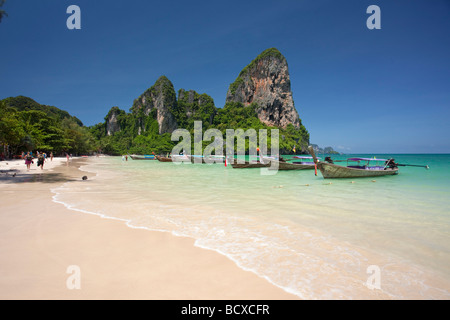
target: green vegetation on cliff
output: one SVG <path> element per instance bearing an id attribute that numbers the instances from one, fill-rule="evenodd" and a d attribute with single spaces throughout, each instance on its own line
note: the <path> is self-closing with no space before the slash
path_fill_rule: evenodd
<path id="1" fill-rule="evenodd" d="M 235 81 L 231 84 L 230 85 L 229 89 L 232 95 L 236 94 L 236 89 L 244 82 L 243 77 L 248 74 L 249 70 L 251 70 L 261 61 L 271 57 L 275 58 L 281 61 L 286 61 L 286 59 L 277 48 L 269 48 L 260 54 L 245 67 L 242 70 L 239 74 Z"/>
<path id="2" fill-rule="evenodd" d="M 271 129 L 279 129 L 279 144 L 280 154 L 292 154 L 299 153 L 303 150 L 305 150 L 309 142 L 309 134 L 304 126 L 300 124 L 300 129 L 296 129 L 291 123 L 285 129 L 281 128 L 268 126 L 260 121 L 257 114 L 258 104 L 252 104 L 246 107 L 241 103 L 237 102 L 229 102 L 222 109 L 218 109 L 218 113 L 214 120 L 214 127 L 220 130 L 225 137 L 226 129 L 241 129 L 245 130 L 250 129 L 255 129 L 257 133 L 259 142 L 259 129 L 266 129 L 268 136 L 268 148 L 270 148 Z M 248 143 L 246 146 L 246 153 L 248 150 Z M 293 150 L 295 146 L 295 151 Z"/>
<path id="3" fill-rule="evenodd" d="M 177 107 L 174 113 L 177 123 L 179 128 L 184 128 L 191 131 L 194 127 L 194 121 L 203 121 L 203 129 L 207 129 L 213 124 L 213 120 L 217 112 L 217 108 L 215 106 L 214 101 L 208 94 L 199 94 L 193 90 L 187 91 L 180 89 L 178 95 Z"/>
<path id="4" fill-rule="evenodd" d="M 253 69 L 259 62 L 268 58 L 275 58 L 281 61 L 286 61 L 286 59 L 278 49 L 274 48 L 269 48 L 264 51 L 260 54 L 249 64 L 240 72 L 239 77 L 241 77 L 245 75 L 248 71 Z"/>
<path id="5" fill-rule="evenodd" d="M 235 102 L 226 104 L 223 108 L 216 108 L 211 97 L 205 94 L 199 94 L 194 91 L 188 91 L 180 90 L 175 116 L 180 128 L 188 130 L 191 134 L 191 141 L 194 141 L 194 121 L 202 121 L 203 134 L 207 129 L 215 128 L 220 130 L 225 139 L 227 129 L 241 129 L 245 131 L 249 129 L 255 129 L 259 140 L 259 129 L 267 129 L 268 135 L 268 147 L 270 148 L 271 129 L 279 129 L 279 143 L 280 153 L 285 154 L 298 153 L 306 149 L 310 136 L 302 124 L 299 130 L 290 124 L 285 128 L 270 127 L 262 123 L 258 118 L 256 110 L 259 107 L 255 104 L 245 107 L 240 103 Z M 105 120 L 107 121 L 112 113 L 116 114 L 117 123 L 121 130 L 111 135 L 107 135 L 106 122 L 91 127 L 91 132 L 99 143 L 99 149 L 106 153 L 118 155 L 127 153 L 144 154 L 168 154 L 178 142 L 171 141 L 171 135 L 167 133 L 160 135 L 158 131 L 158 124 L 156 120 L 156 112 L 151 113 L 147 119 L 144 128 L 139 131 L 137 125 L 140 114 L 128 113 L 116 107 L 110 110 Z M 204 141 L 203 148 L 212 142 Z M 247 140 L 246 151 L 250 150 Z M 292 151 L 295 146 L 296 152 Z"/>
<path id="6" fill-rule="evenodd" d="M 121 114 L 117 117 L 121 130 L 111 135 L 107 135 L 106 123 L 100 123 L 91 127 L 90 130 L 97 142 L 98 148 L 101 152 L 112 155 L 131 154 L 149 154 L 153 153 L 160 154 L 170 153 L 174 145 L 171 141 L 171 135 L 167 133 L 159 135 L 159 124 L 153 116 L 154 112 L 147 118 L 144 124 L 144 129 L 138 134 L 140 126 L 138 116 L 132 113 L 127 114 L 122 110 Z"/>
<path id="7" fill-rule="evenodd" d="M 165 76 L 160 76 L 154 85 L 147 90 L 138 98 L 134 101 L 133 105 L 130 110 L 133 113 L 138 113 L 140 108 L 141 110 L 147 106 L 143 104 L 144 99 L 148 105 L 155 108 L 153 99 L 156 97 L 162 97 L 163 101 L 161 102 L 165 105 L 170 106 L 170 108 L 174 108 L 176 104 L 176 94 L 172 82 Z"/>
<path id="8" fill-rule="evenodd" d="M 245 90 L 244 94 L 249 96 L 239 100 L 228 99 L 223 108 L 217 108 L 209 95 L 180 89 L 177 94 L 171 81 L 165 76 L 161 76 L 153 85 L 134 101 L 128 113 L 116 107 L 111 108 L 103 122 L 88 128 L 83 126 L 82 122 L 65 111 L 52 106 L 42 105 L 29 98 L 21 96 L 0 101 L 0 143 L 11 155 L 24 151 L 38 150 L 46 152 L 79 154 L 83 153 L 100 152 L 115 155 L 130 153 L 141 154 L 168 154 L 179 141 L 171 141 L 171 133 L 176 129 L 186 129 L 191 133 L 192 141 L 194 136 L 194 123 L 201 120 L 203 133 L 208 129 L 217 128 L 225 138 L 227 129 L 254 129 L 258 135 L 260 129 L 266 129 L 268 134 L 268 144 L 270 149 L 271 129 L 279 129 L 279 146 L 281 154 L 290 154 L 305 151 L 309 141 L 309 134 L 301 122 L 291 100 L 285 101 L 280 97 L 284 94 L 291 98 L 289 85 L 280 89 L 278 100 L 271 95 L 252 101 L 252 92 Z M 230 85 L 229 91 L 233 94 L 239 86 L 248 84 L 247 73 L 257 67 L 260 74 L 269 84 L 273 77 L 266 72 L 269 65 L 286 78 L 284 83 L 289 83 L 289 77 L 285 58 L 275 47 L 264 51 L 242 70 L 234 83 Z M 274 112 L 283 113 L 283 122 L 268 121 Z M 204 140 L 203 147 L 207 146 L 210 142 Z M 269 127 L 275 123 L 281 127 Z M 247 140 L 246 152 L 249 147 Z"/>
<path id="9" fill-rule="evenodd" d="M 111 108 L 103 122 L 88 128 L 80 125 L 81 121 L 58 108 L 41 105 L 30 98 L 22 97 L 3 99 L 0 103 L 0 146 L 7 146 L 11 155 L 19 154 L 23 151 L 40 151 L 57 154 L 69 153 L 74 154 L 86 154 L 94 152 L 101 152 L 112 155 L 131 154 L 169 154 L 177 142 L 173 142 L 169 133 L 159 134 L 159 125 L 157 119 L 157 110 L 153 109 L 148 116 L 143 117 L 140 111 L 128 113 L 116 107 Z M 268 129 L 268 142 L 270 148 L 270 129 L 279 129 L 280 139 L 279 145 L 281 154 L 291 154 L 295 145 L 297 153 L 309 143 L 309 134 L 303 126 L 298 130 L 292 125 L 288 125 L 286 129 L 270 127 L 262 123 L 258 118 L 256 110 L 259 107 L 255 104 L 245 107 L 240 103 L 235 102 L 226 104 L 223 108 L 215 108 L 213 99 L 206 94 L 199 94 L 193 90 L 188 92 L 181 89 L 174 114 L 180 128 L 186 129 L 191 132 L 192 138 L 194 133 L 194 121 L 202 121 L 203 132 L 211 128 L 216 128 L 221 131 L 225 138 L 227 129 L 255 129 L 258 135 L 260 129 Z M 120 130 L 108 135 L 107 124 L 114 113 L 116 124 Z M 211 142 L 205 141 L 203 147 L 207 146 Z M 246 152 L 249 147 L 247 141 Z"/>

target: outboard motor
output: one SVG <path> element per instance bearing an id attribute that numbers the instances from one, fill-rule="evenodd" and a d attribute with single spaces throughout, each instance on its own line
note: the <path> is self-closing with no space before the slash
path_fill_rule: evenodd
<path id="1" fill-rule="evenodd" d="M 385 166 L 390 168 L 393 169 L 397 168 L 397 165 L 399 164 L 395 163 L 395 159 L 392 158 L 387 161 Z"/>

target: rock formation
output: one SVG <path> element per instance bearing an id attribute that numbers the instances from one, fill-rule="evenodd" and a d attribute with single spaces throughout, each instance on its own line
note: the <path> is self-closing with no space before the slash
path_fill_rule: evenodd
<path id="1" fill-rule="evenodd" d="M 295 128 L 299 129 L 300 125 L 299 116 L 294 106 L 287 62 L 285 57 L 275 48 L 264 50 L 260 55 L 241 71 L 235 82 L 230 85 L 226 98 L 226 102 L 238 102 L 242 103 L 246 106 L 256 103 L 258 106 L 256 110 L 260 121 L 267 125 L 285 128 L 289 123 L 293 124 Z"/>
<path id="2" fill-rule="evenodd" d="M 276 49 L 272 48 L 263 52 L 241 71 L 235 82 L 230 85 L 226 99 L 226 105 L 222 108 L 217 108 L 212 97 L 204 93 L 200 94 L 193 90 L 180 89 L 177 96 L 172 83 L 165 76 L 161 76 L 153 85 L 134 101 L 129 114 L 115 107 L 110 111 L 105 119 L 106 123 L 97 125 L 94 132 L 102 139 L 102 134 L 112 138 L 105 140 L 105 151 L 114 154 L 129 152 L 143 154 L 155 151 L 156 152 L 169 153 L 173 144 L 168 133 L 172 133 L 176 128 L 182 128 L 192 132 L 195 121 L 201 121 L 203 130 L 214 128 L 224 133 L 226 129 L 251 128 L 255 127 L 259 128 L 267 126 L 280 128 L 280 152 L 287 154 L 298 152 L 306 152 L 306 148 L 309 144 L 309 133 L 302 124 L 294 105 L 287 62 L 285 57 Z"/>
<path id="3" fill-rule="evenodd" d="M 143 93 L 140 97 L 135 100 L 131 109 L 132 113 L 138 116 L 141 122 L 139 129 L 143 130 L 144 117 L 148 117 L 150 115 L 154 115 L 159 125 L 159 134 L 172 133 L 177 127 L 177 123 L 172 112 L 176 107 L 177 104 L 175 91 L 173 85 L 167 77 L 161 76 L 152 87 Z"/>
<path id="4" fill-rule="evenodd" d="M 113 107 L 108 113 L 109 114 L 105 117 L 106 125 L 106 132 L 108 136 L 110 136 L 117 132 L 121 130 L 119 123 L 118 118 L 120 114 L 125 114 L 125 112 L 117 107 Z"/>
<path id="5" fill-rule="evenodd" d="M 180 115 L 179 118 L 182 123 L 185 117 L 186 120 L 192 119 L 197 120 L 201 120 L 207 123 L 212 124 L 215 115 L 217 110 L 215 106 L 214 101 L 210 96 L 204 93 L 200 94 L 193 90 L 187 91 L 181 88 L 178 93 L 178 111 Z"/>
<path id="6" fill-rule="evenodd" d="M 178 103 L 186 106 L 185 109 L 185 113 L 188 118 L 192 117 L 198 110 L 199 102 L 199 96 L 197 92 L 193 90 L 185 91 L 187 90 L 181 89 L 180 89 L 178 93 Z"/>

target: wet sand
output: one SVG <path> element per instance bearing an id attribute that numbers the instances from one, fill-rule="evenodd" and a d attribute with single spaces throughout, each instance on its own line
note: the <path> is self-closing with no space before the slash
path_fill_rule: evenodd
<path id="1" fill-rule="evenodd" d="M 65 158 L 56 158 L 51 162 L 47 162 L 42 171 L 34 165 L 28 173 L 23 161 L 0 161 L 0 299 L 156 299 L 160 300 L 189 299 L 239 300 L 246 299 L 288 300 L 298 298 L 273 285 L 264 279 L 239 268 L 230 260 L 215 252 L 195 247 L 193 239 L 176 237 L 168 233 L 129 228 L 122 222 L 69 210 L 63 205 L 52 201 L 51 189 L 71 180 L 81 180 L 82 176 L 91 174 L 78 171 L 78 165 L 84 159 L 71 159 L 68 164 Z"/>

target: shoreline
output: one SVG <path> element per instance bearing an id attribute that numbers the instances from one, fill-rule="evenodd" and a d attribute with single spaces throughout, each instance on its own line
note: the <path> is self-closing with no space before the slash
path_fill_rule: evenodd
<path id="1" fill-rule="evenodd" d="M 0 227 L 0 251 L 2 258 L 0 278 L 0 298 L 9 300 L 22 299 L 145 299 L 166 300 L 183 299 L 202 300 L 299 300 L 297 296 L 289 293 L 251 272 L 241 269 L 231 260 L 217 252 L 196 246 L 194 239 L 180 237 L 164 232 L 144 230 L 127 226 L 123 221 L 116 221 L 74 211 L 53 200 L 52 188 L 65 182 L 78 180 L 85 174 L 90 178 L 95 174 L 78 170 L 83 160 L 73 159 L 66 164 L 66 159 L 59 159 L 54 163 L 46 163 L 42 172 L 37 168 L 27 173 L 22 160 L 0 162 L 0 171 L 5 171 L 7 162 L 17 176 L 12 177 L 13 171 L 3 172 L 0 177 L 0 200 L 2 204 Z M 68 288 L 71 266 L 79 267 L 81 289 Z"/>

